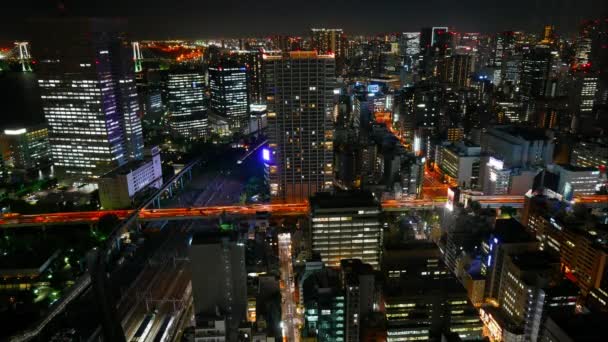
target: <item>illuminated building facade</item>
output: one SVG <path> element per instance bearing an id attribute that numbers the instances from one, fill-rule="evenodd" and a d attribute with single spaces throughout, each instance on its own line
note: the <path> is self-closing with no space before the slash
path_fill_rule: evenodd
<path id="1" fill-rule="evenodd" d="M 413 279 L 418 275 L 409 275 L 410 279 L 388 289 L 385 298 L 385 304 L 387 324 L 387 342 L 407 341 L 419 341 L 434 340 L 444 332 L 457 333 L 461 341 L 477 340 L 481 338 L 483 325 L 476 310 L 468 299 L 467 293 L 460 283 L 454 278 L 436 280 L 432 279 Z"/>
<path id="2" fill-rule="evenodd" d="M 33 128 L 5 129 L 2 135 L 0 135 L 0 150 L 2 154 L 2 158 L 4 165 L 11 168 L 27 170 L 50 164 L 50 152 L 48 136 L 48 129 L 45 127 L 31 127 Z"/>
<path id="3" fill-rule="evenodd" d="M 122 30 L 125 23 L 118 20 L 90 19 L 67 19 L 45 21 L 53 29 L 37 31 L 32 42 L 38 61 L 39 87 L 45 116 L 49 130 L 49 139 L 53 161 L 59 178 L 75 181 L 96 178 L 131 159 L 141 159 L 143 155 L 143 140 L 138 101 L 129 44 Z"/>
<path id="4" fill-rule="evenodd" d="M 481 275 L 486 276 L 486 296 L 490 298 L 497 298 L 500 291 L 501 279 L 504 269 L 504 261 L 510 255 L 521 253 L 529 251 L 534 251 L 538 249 L 538 245 L 533 236 L 529 234 L 519 222 L 512 218 L 496 220 L 495 227 L 487 241 L 483 241 L 481 245 L 482 252 Z"/>
<path id="5" fill-rule="evenodd" d="M 339 267 L 341 259 L 360 259 L 365 263 L 369 264 L 375 269 L 379 269 L 381 256 L 383 234 L 380 219 L 380 205 L 370 192 L 351 191 L 349 192 L 340 192 L 333 195 L 328 193 L 318 193 L 310 199 L 311 213 L 312 251 L 320 254 L 323 262 L 330 267 Z"/>
<path id="6" fill-rule="evenodd" d="M 267 91 L 268 127 L 269 146 L 271 150 L 271 164 L 269 170 L 271 201 L 276 202 L 303 202 L 317 192 L 331 187 L 333 176 L 333 126 L 331 120 L 334 106 L 333 102 L 335 83 L 335 64 L 334 57 L 330 55 L 319 55 L 313 51 L 291 52 L 283 56 L 265 56 Z"/>
<path id="7" fill-rule="evenodd" d="M 320 55 L 331 54 L 335 54 L 336 64 L 336 69 L 340 71 L 347 53 L 347 42 L 346 37 L 342 29 L 312 28 L 311 31 L 311 49 L 317 51 Z"/>
<path id="8" fill-rule="evenodd" d="M 240 65 L 236 63 L 224 62 L 209 68 L 209 80 L 211 92 L 211 99 L 210 108 L 216 113 L 226 118 L 228 122 L 230 130 L 234 132 L 239 132 L 247 125 L 249 109 L 248 87 L 247 76 L 247 69 L 244 65 Z"/>
<path id="9" fill-rule="evenodd" d="M 122 209 L 130 207 L 136 194 L 150 187 L 160 188 L 163 182 L 160 149 L 156 146 L 150 149 L 146 149 L 146 154 L 143 160 L 134 160 L 123 165 L 100 177 L 98 181 L 100 202 L 102 207 L 107 210 L 118 209 Z"/>
<path id="10" fill-rule="evenodd" d="M 553 165 L 548 168 L 549 171 L 558 175 L 559 178 L 556 190 L 559 194 L 563 195 L 566 200 L 571 200 L 576 195 L 594 195 L 600 182 L 600 173 L 598 169 L 594 167 L 578 167 L 566 164 L 562 164 L 560 165 Z"/>
<path id="11" fill-rule="evenodd" d="M 549 78 L 553 57 L 550 48 L 546 46 L 536 46 L 523 54 L 520 79 L 521 99 L 526 109 L 524 113 L 526 116 L 523 121 L 527 121 L 529 115 L 533 110 L 533 100 L 537 97 L 544 96 Z"/>
<path id="12" fill-rule="evenodd" d="M 302 293 L 299 295 L 303 297 L 304 309 L 304 324 L 302 328 L 302 336 L 304 339 L 309 338 L 316 338 L 317 341 L 340 342 L 345 342 L 345 297 L 340 286 L 338 271 L 334 269 L 323 268 L 314 272 L 307 277 L 302 284 Z"/>
<path id="13" fill-rule="evenodd" d="M 167 83 L 168 109 L 169 125 L 174 134 L 191 139 L 202 139 L 206 137 L 209 127 L 207 109 L 204 100 L 204 75 L 194 70 L 174 70 L 169 73 Z"/>
<path id="14" fill-rule="evenodd" d="M 435 162 L 444 174 L 448 176 L 462 188 L 469 188 L 478 186 L 481 147 L 467 144 L 463 141 L 458 143 L 436 147 L 436 151 Z"/>
<path id="15" fill-rule="evenodd" d="M 360 259 L 342 259 L 340 267 L 341 274 L 340 277 L 345 296 L 345 342 L 357 342 L 361 340 L 360 336 L 362 321 L 364 317 L 372 313 L 375 306 L 377 306 L 376 300 L 375 275 L 371 265 L 362 263 Z"/>
<path id="16" fill-rule="evenodd" d="M 559 260 L 551 258 L 546 252 L 530 252 L 520 254 L 510 255 L 505 259 L 498 296 L 501 309 L 512 323 L 523 328 L 526 341 L 536 341 L 546 314 L 548 310 L 566 306 L 573 312 L 579 290 L 569 281 L 563 285 L 565 292 L 553 285 L 561 278 Z"/>
<path id="17" fill-rule="evenodd" d="M 579 167 L 594 167 L 601 170 L 608 166 L 608 145 L 600 142 L 578 142 L 573 146 L 570 158 L 570 164 Z"/>
<path id="18" fill-rule="evenodd" d="M 482 158 L 482 166 L 485 170 L 487 177 L 483 177 L 482 191 L 486 195 L 505 195 L 509 193 L 510 188 L 511 170 L 504 168 L 504 162 L 498 158 L 492 157 Z"/>

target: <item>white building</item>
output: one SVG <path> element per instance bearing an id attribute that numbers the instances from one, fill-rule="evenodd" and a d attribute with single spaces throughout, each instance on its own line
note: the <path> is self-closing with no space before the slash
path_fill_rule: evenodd
<path id="1" fill-rule="evenodd" d="M 480 157 L 481 147 L 467 144 L 463 142 L 455 144 L 449 144 L 436 147 L 435 162 L 442 172 L 457 182 L 458 186 L 465 188 L 470 188 L 477 185 L 479 175 Z"/>
<path id="2" fill-rule="evenodd" d="M 552 165 L 548 167 L 549 171 L 559 176 L 559 178 L 556 191 L 569 201 L 575 195 L 591 195 L 595 194 L 598 184 L 600 184 L 600 173 L 598 169 L 593 167 L 578 167 L 567 164 L 560 165 Z"/>
<path id="3" fill-rule="evenodd" d="M 150 186 L 160 188 L 163 182 L 162 177 L 162 168 L 161 164 L 160 151 L 158 147 L 154 147 L 146 152 L 145 160 L 132 161 L 104 175 L 98 179 L 99 195 L 101 204 L 104 209 L 116 209 L 129 207 L 136 194 Z"/>

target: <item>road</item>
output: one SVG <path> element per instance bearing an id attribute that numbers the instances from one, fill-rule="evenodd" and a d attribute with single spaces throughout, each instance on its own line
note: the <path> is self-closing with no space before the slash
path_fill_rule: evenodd
<path id="1" fill-rule="evenodd" d="M 288 232 L 278 235 L 279 253 L 280 279 L 282 331 L 283 331 L 283 341 L 296 342 L 300 342 L 300 330 L 301 320 L 297 312 L 297 308 L 295 298 L 295 283 L 294 278 L 292 256 L 291 236 Z"/>
<path id="2" fill-rule="evenodd" d="M 197 199 L 196 204 L 205 203 L 205 205 L 185 208 L 147 209 L 140 212 L 139 217 L 140 221 L 169 219 L 173 220 L 212 217 L 216 217 L 223 214 L 232 215 L 254 215 L 258 212 L 266 211 L 278 216 L 285 216 L 306 214 L 309 209 L 307 203 L 269 204 L 236 205 L 222 204 L 220 203 L 234 203 L 238 193 L 237 188 L 241 186 L 237 181 L 227 180 L 219 183 L 219 188 L 209 191 L 208 196 Z M 0 227 L 7 228 L 21 226 L 39 226 L 57 224 L 65 225 L 71 223 L 89 223 L 97 221 L 100 217 L 109 214 L 114 214 L 123 219 L 131 214 L 131 210 L 113 210 L 107 211 L 72 212 L 29 215 L 6 216 L 0 219 Z M 446 201 L 446 193 L 432 198 L 399 201 L 391 200 L 383 201 L 382 206 L 386 209 L 402 209 L 435 207 Z M 479 204 L 496 206 L 505 205 L 522 205 L 524 201 L 524 196 L 506 196 L 479 196 Z M 586 195 L 575 198 L 574 203 L 590 204 L 608 203 L 608 195 Z"/>

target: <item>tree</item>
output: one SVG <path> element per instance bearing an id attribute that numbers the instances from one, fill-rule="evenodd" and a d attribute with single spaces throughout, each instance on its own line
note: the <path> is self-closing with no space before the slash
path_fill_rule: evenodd
<path id="1" fill-rule="evenodd" d="M 92 233 L 99 236 L 97 237 L 101 239 L 106 239 L 116 227 L 120 224 L 121 221 L 116 214 L 105 214 L 98 219 L 96 231 Z"/>
<path id="2" fill-rule="evenodd" d="M 500 208 L 500 212 L 503 217 L 508 217 L 510 218 L 516 215 L 516 209 L 510 206 L 501 206 Z"/>
<path id="3" fill-rule="evenodd" d="M 475 201 L 471 201 L 470 206 L 471 210 L 474 212 L 479 212 L 481 210 L 481 206 L 479 202 Z"/>

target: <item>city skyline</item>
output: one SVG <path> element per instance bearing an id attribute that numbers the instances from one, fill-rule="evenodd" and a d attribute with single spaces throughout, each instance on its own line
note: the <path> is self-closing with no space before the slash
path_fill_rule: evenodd
<path id="1" fill-rule="evenodd" d="M 538 0 L 533 3 L 522 0 L 511 1 L 506 3 L 471 0 L 456 2 L 441 0 L 418 3 L 405 1 L 387 0 L 371 3 L 359 0 L 344 2 L 325 2 L 318 0 L 310 1 L 303 7 L 293 2 L 282 2 L 275 0 L 267 0 L 244 4 L 234 0 L 215 2 L 180 1 L 176 6 L 166 6 L 160 0 L 136 1 L 106 1 L 103 6 L 75 1 L 48 1 L 34 9 L 29 5 L 14 3 L 8 4 L 8 10 L 0 14 L 0 42 L 27 38 L 29 18 L 54 16 L 121 17 L 129 20 L 132 36 L 136 39 L 203 39 L 265 36 L 275 34 L 306 35 L 310 27 L 328 27 L 341 28 L 351 34 L 372 34 L 386 32 L 400 32 L 417 31 L 421 26 L 446 25 L 460 31 L 485 33 L 512 30 L 525 30 L 540 33 L 542 25 L 549 24 L 555 25 L 560 33 L 567 35 L 575 33 L 581 20 L 608 12 L 608 4 L 601 0 L 587 0 L 582 2 Z M 228 17 L 215 15 L 218 13 L 229 13 Z M 14 13 L 26 13 L 15 17 Z"/>
<path id="2" fill-rule="evenodd" d="M 10 46 L 0 42 L 0 341 L 227 342 L 604 342 L 603 325 L 608 322 L 608 15 L 598 1 L 105 1 L 51 0 L 29 9 L 14 3 Z M 239 35 L 240 39 L 168 39 L 168 36 Z M 365 36 L 361 32 L 393 32 Z"/>

